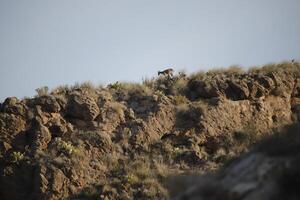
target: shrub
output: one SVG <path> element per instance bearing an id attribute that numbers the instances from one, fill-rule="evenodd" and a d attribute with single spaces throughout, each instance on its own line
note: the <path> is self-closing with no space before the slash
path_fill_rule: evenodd
<path id="1" fill-rule="evenodd" d="M 245 73 L 245 70 L 241 67 L 237 65 L 233 65 L 231 66 L 226 69 L 225 70 L 225 74 L 230 75 L 241 74 Z"/>
<path id="2" fill-rule="evenodd" d="M 75 83 L 75 85 L 71 87 L 71 90 L 81 89 L 82 90 L 88 91 L 92 92 L 91 91 L 95 92 L 96 91 L 96 87 L 95 86 L 92 82 L 88 81 L 84 81 L 86 82 L 78 83 L 79 82 Z"/>
<path id="3" fill-rule="evenodd" d="M 43 96 L 48 95 L 49 88 L 47 86 L 43 86 L 43 87 L 38 88 L 34 91 L 36 91 L 38 96 Z"/>
<path id="4" fill-rule="evenodd" d="M 96 141 L 99 139 L 99 135 L 97 131 L 88 131 L 78 130 L 78 135 L 84 138 L 85 139 L 89 140 Z"/>
<path id="5" fill-rule="evenodd" d="M 124 111 L 122 111 L 126 108 L 125 107 L 123 104 L 116 102 L 111 102 L 110 105 L 111 109 L 120 116 L 123 115 L 124 115 Z"/>
<path id="6" fill-rule="evenodd" d="M 131 97 L 135 97 L 148 96 L 153 94 L 152 90 L 148 87 L 144 85 L 136 83 L 131 83 L 125 82 L 121 83 L 117 82 L 116 83 L 109 85 L 108 88 L 112 90 L 112 94 L 115 100 L 118 101 L 126 101 L 130 99 Z"/>
<path id="7" fill-rule="evenodd" d="M 185 96 L 180 95 L 176 95 L 175 97 L 174 95 L 174 101 L 175 105 L 178 105 L 185 104 L 189 101 L 188 100 Z"/>
<path id="8" fill-rule="evenodd" d="M 122 90 L 129 91 L 127 92 L 131 95 L 135 95 L 148 96 L 152 94 L 152 90 L 148 87 L 147 86 L 136 83 L 122 83 L 121 86 Z"/>
<path id="9" fill-rule="evenodd" d="M 131 184 L 129 185 L 134 185 L 140 183 L 141 179 L 140 181 L 139 177 L 132 173 L 130 173 L 124 176 L 124 177 L 127 183 Z"/>
<path id="10" fill-rule="evenodd" d="M 25 156 L 24 157 L 25 153 L 17 152 L 13 151 L 15 152 L 12 152 L 11 157 L 12 161 L 11 159 L 12 163 L 17 163 L 17 165 L 20 161 L 24 160 Z"/>
<path id="11" fill-rule="evenodd" d="M 59 140 L 58 143 L 58 147 L 60 150 L 68 155 L 70 155 L 74 153 L 78 153 L 78 149 L 70 143 L 68 142 L 62 141 L 64 140 Z"/>
<path id="12" fill-rule="evenodd" d="M 191 74 L 190 79 L 195 80 L 201 80 L 205 78 L 206 74 L 204 71 L 201 71 Z"/>
<path id="13" fill-rule="evenodd" d="M 188 82 L 189 81 L 185 78 L 180 78 L 176 79 L 172 85 L 171 92 L 174 95 L 184 95 L 186 91 Z"/>
<path id="14" fill-rule="evenodd" d="M 265 74 L 272 73 L 280 73 L 278 74 L 285 73 L 290 73 L 294 75 L 296 77 L 300 77 L 300 67 L 299 63 L 283 62 L 276 64 L 273 63 L 265 65 L 261 67 L 251 67 L 248 71 L 248 73 L 261 73 Z"/>
<path id="15" fill-rule="evenodd" d="M 60 95 L 58 94 L 66 94 L 70 91 L 70 87 L 67 85 L 62 85 L 60 86 L 59 86 L 52 90 L 51 93 L 52 94 L 56 95 L 56 94 Z"/>
<path id="16" fill-rule="evenodd" d="M 176 126 L 177 124 L 178 128 L 188 130 L 192 128 L 200 128 L 199 125 L 200 119 L 203 113 L 203 109 L 200 104 L 198 105 L 195 104 L 193 105 L 182 104 L 177 107 L 176 122 Z"/>
<path id="17" fill-rule="evenodd" d="M 223 74 L 229 76 L 237 75 L 245 73 L 245 72 L 242 67 L 241 67 L 237 65 L 233 65 L 227 68 L 217 68 L 210 70 L 205 74 L 208 76 L 212 76 L 221 75 Z"/>
<path id="18" fill-rule="evenodd" d="M 254 123 L 252 122 L 250 122 L 244 126 L 242 130 L 237 131 L 233 133 L 233 137 L 237 143 L 238 144 L 233 144 L 239 149 L 244 149 L 244 150 L 251 145 L 255 143 L 260 140 L 263 136 L 260 134 L 256 128 Z"/>
<path id="19" fill-rule="evenodd" d="M 110 84 L 109 83 L 108 88 L 112 89 L 117 90 L 121 89 L 121 85 L 118 81 L 112 84 Z"/>
<path id="20" fill-rule="evenodd" d="M 147 79 L 149 78 L 143 78 L 142 83 L 143 85 L 149 88 L 154 89 L 155 85 L 155 78 Z"/>
<path id="21" fill-rule="evenodd" d="M 165 95 L 163 91 L 158 90 L 153 93 L 158 97 L 158 100 L 161 100 Z"/>
<path id="22" fill-rule="evenodd" d="M 158 181 L 157 179 L 153 178 L 147 178 L 143 180 L 143 196 L 145 196 L 147 198 L 159 198 L 157 197 L 163 198 L 168 197 L 168 193 L 166 189 L 162 187 L 162 186 Z"/>

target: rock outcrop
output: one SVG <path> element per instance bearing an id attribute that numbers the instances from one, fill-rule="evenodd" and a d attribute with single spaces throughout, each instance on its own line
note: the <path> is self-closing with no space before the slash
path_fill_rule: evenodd
<path id="1" fill-rule="evenodd" d="M 174 195 L 168 192 L 165 182 L 169 177 L 194 172 L 204 173 L 216 171 L 226 163 L 248 151 L 251 145 L 285 127 L 300 120 L 300 63 L 281 63 L 276 65 L 241 73 L 225 71 L 189 76 L 176 76 L 172 79 L 159 78 L 142 84 L 116 83 L 104 88 L 96 88 L 88 84 L 79 85 L 71 88 L 60 88 L 49 94 L 20 100 L 15 97 L 7 98 L 0 106 L 0 199 L 6 200 L 29 199 L 42 199 L 47 200 L 66 199 L 168 199 Z M 268 191 L 277 188 L 280 192 L 284 186 L 275 181 L 283 177 L 271 174 L 280 168 L 295 170 L 286 163 L 297 161 L 289 158 L 268 154 L 257 150 L 242 157 L 240 164 L 233 164 L 223 172 L 213 176 L 205 176 L 204 181 L 196 179 L 194 186 L 187 185 L 188 190 L 182 194 L 175 194 L 179 198 L 194 198 L 213 199 L 221 196 L 230 199 L 248 199 L 263 198 L 261 190 Z M 216 194 L 209 193 L 214 188 L 220 188 Z M 275 193 L 268 192 L 266 198 L 271 198 Z M 292 158 L 297 155 L 289 154 Z"/>
<path id="2" fill-rule="evenodd" d="M 69 100 L 67 108 L 67 112 L 66 114 L 70 117 L 72 117 L 77 118 L 82 120 L 91 121 L 95 119 L 99 113 L 99 108 L 95 100 L 91 97 L 85 94 L 75 93 L 69 97 Z"/>
<path id="3" fill-rule="evenodd" d="M 176 191 L 176 193 L 181 193 L 172 198 L 178 200 L 182 199 L 187 200 L 197 199 L 201 200 L 208 199 L 214 200 L 221 199 L 241 199 L 245 200 L 260 199 L 298 199 L 300 195 L 298 188 L 300 171 L 299 168 L 300 160 L 299 153 L 300 141 L 299 134 L 300 126 L 296 125 L 289 128 L 281 137 L 273 137 L 261 143 L 248 153 L 241 158 L 234 161 L 228 166 L 216 174 L 212 175 L 208 175 L 201 177 L 185 177 L 176 181 L 181 183 L 182 188 L 186 188 L 185 191 L 180 192 Z"/>

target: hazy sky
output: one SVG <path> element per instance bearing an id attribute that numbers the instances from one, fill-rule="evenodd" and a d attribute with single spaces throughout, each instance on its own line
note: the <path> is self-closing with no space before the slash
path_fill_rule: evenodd
<path id="1" fill-rule="evenodd" d="M 119 80 L 130 81 L 141 81 L 143 77 L 149 77 L 156 76 L 158 70 L 171 66 L 176 69 L 185 69 L 189 72 L 220 66 L 228 66 L 234 64 L 239 64 L 246 67 L 285 60 L 300 59 L 300 0 L 25 0 L 0 0 L 0 101 L 9 96 L 16 96 L 20 98 L 34 95 L 36 88 L 47 85 L 51 88 L 59 85 L 87 81 L 105 84 Z"/>

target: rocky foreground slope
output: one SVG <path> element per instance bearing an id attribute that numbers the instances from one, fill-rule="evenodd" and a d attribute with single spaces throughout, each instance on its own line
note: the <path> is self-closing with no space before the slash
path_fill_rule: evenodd
<path id="1" fill-rule="evenodd" d="M 236 200 L 240 199 L 247 200 L 263 199 L 272 200 L 283 200 L 281 199 L 294 200 L 299 199 L 300 195 L 299 187 L 300 183 L 300 124 L 295 124 L 276 134 L 257 145 L 250 152 L 235 160 L 229 165 L 217 173 L 198 177 L 194 177 L 188 176 L 175 179 L 172 181 L 179 183 L 181 187 L 171 186 L 176 200 L 182 199 L 187 200 L 217 200 L 221 199 L 228 200 Z"/>
<path id="2" fill-rule="evenodd" d="M 176 181 L 171 177 L 194 173 L 201 174 L 215 171 L 241 154 L 247 152 L 250 145 L 267 136 L 272 135 L 283 127 L 296 122 L 300 119 L 300 63 L 280 63 L 244 72 L 235 67 L 187 76 L 181 73 L 172 80 L 162 77 L 151 80 L 145 80 L 143 84 L 115 83 L 105 87 L 94 87 L 88 83 L 71 87 L 59 87 L 48 94 L 45 87 L 37 90 L 39 94 L 33 98 L 18 99 L 14 97 L 7 98 L 0 106 L 0 199 L 43 199 L 47 200 L 62 199 L 165 199 L 174 198 L 191 199 L 203 197 L 201 186 L 203 177 L 193 185 L 185 184 L 185 180 Z M 221 188 L 227 189 L 223 184 L 223 180 L 238 181 L 230 176 L 239 170 L 246 175 L 257 173 L 258 170 L 246 171 L 238 166 L 231 171 L 226 171 L 222 178 L 206 178 L 213 184 L 222 180 L 214 189 Z M 269 161 L 264 157 L 255 158 L 253 162 L 250 155 L 250 164 L 257 163 L 257 168 Z M 254 185 L 236 185 L 238 191 L 249 191 Z M 174 185 L 188 189 L 180 194 L 173 192 Z M 195 196 L 195 191 L 200 191 L 199 196 Z M 228 199 L 234 199 L 230 192 Z M 235 199 L 243 199 L 242 194 Z M 251 196 L 244 199 L 255 199 Z"/>

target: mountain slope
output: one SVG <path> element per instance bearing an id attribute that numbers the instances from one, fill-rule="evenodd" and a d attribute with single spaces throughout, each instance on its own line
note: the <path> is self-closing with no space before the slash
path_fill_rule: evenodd
<path id="1" fill-rule="evenodd" d="M 233 67 L 226 70 L 216 70 L 205 73 L 199 73 L 189 76 L 181 73 L 170 80 L 167 76 L 151 80 L 146 80 L 143 84 L 115 83 L 105 87 L 94 87 L 88 83 L 71 87 L 59 87 L 48 94 L 46 88 L 39 88 L 37 97 L 19 100 L 14 97 L 7 98 L 1 105 L 0 122 L 0 199 L 154 199 L 169 199 L 170 195 L 167 189 L 169 177 L 195 172 L 200 174 L 215 171 L 232 159 L 247 151 L 251 144 L 300 119 L 300 63 L 280 63 L 245 72 Z"/>

